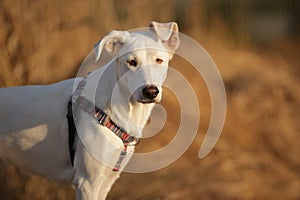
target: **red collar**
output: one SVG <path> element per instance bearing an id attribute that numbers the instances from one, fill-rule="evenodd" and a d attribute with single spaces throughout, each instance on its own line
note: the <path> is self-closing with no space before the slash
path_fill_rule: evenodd
<path id="1" fill-rule="evenodd" d="M 96 118 L 99 124 L 106 127 L 114 133 L 122 140 L 124 145 L 128 146 L 136 146 L 139 142 L 139 138 L 129 135 L 123 128 L 119 126 L 105 113 L 97 107 L 91 102 L 85 98 L 81 96 L 80 96 L 76 99 L 75 104 L 78 103 L 79 107 L 83 109 L 85 111 L 90 114 L 95 118 Z"/>
<path id="2" fill-rule="evenodd" d="M 74 92 L 72 96 L 70 101 L 74 106 L 78 106 L 85 111 L 91 115 L 97 120 L 99 124 L 106 127 L 118 136 L 122 141 L 124 145 L 124 148 L 119 157 L 118 161 L 113 169 L 115 171 L 119 171 L 121 167 L 122 162 L 126 155 L 127 151 L 127 146 L 135 146 L 139 143 L 140 139 L 134 136 L 129 135 L 123 128 L 118 126 L 109 116 L 91 102 L 82 96 L 80 96 L 81 93 L 86 83 L 86 77 L 79 82 L 78 86 Z"/>

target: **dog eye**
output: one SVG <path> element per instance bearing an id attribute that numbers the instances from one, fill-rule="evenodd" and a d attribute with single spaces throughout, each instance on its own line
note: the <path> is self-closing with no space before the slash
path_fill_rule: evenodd
<path id="1" fill-rule="evenodd" d="M 154 61 L 158 64 L 160 64 L 164 61 L 162 59 L 158 58 Z"/>
<path id="2" fill-rule="evenodd" d="M 129 59 L 131 60 L 127 60 L 127 63 L 131 66 L 136 67 L 137 65 L 137 61 L 134 59 Z"/>

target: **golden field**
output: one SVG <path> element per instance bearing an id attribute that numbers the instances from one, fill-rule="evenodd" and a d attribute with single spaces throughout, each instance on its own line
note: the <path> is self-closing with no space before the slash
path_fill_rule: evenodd
<path id="1" fill-rule="evenodd" d="M 300 46 L 299 28 L 295 27 L 295 17 L 299 20 L 299 15 L 277 10 L 280 6 L 257 13 L 251 9 L 257 8 L 247 1 L 238 7 L 219 6 L 218 1 L 174 0 L 161 1 L 157 0 L 150 1 L 128 0 L 115 1 L 43 0 L 39 1 L 25 0 L 1 0 L 0 5 L 0 87 L 6 87 L 33 84 L 48 84 L 76 76 L 77 70 L 84 59 L 92 49 L 95 43 L 111 30 L 122 30 L 148 26 L 149 21 L 178 21 L 181 32 L 195 39 L 207 50 L 217 65 L 222 75 L 226 90 L 227 100 L 227 113 L 225 125 L 221 136 L 213 151 L 203 159 L 198 159 L 198 152 L 208 127 L 211 112 L 209 94 L 201 76 L 196 74 L 192 66 L 177 55 L 170 64 L 188 79 L 197 95 L 201 112 L 201 118 L 197 136 L 188 150 L 174 164 L 155 172 L 140 174 L 123 173 L 110 193 L 108 199 L 128 200 L 135 199 L 162 199 L 166 200 L 189 199 L 300 199 L 300 89 Z M 51 182 L 39 177 L 28 175 L 5 161 L 0 161 L 0 199 L 7 200 L 21 199 L 28 200 L 76 199 L 72 186 Z M 161 104 L 166 108 L 168 115 L 167 121 L 161 132 L 154 137 L 142 140 L 137 152 L 148 152 L 164 146 L 175 136 L 180 120 L 180 111 L 178 102 L 171 92 L 166 91 Z M 295 1 L 288 1 L 293 6 L 282 6 L 286 9 L 300 5 Z M 271 27 L 264 28 L 263 20 Z M 285 12 L 289 14 L 286 21 Z"/>

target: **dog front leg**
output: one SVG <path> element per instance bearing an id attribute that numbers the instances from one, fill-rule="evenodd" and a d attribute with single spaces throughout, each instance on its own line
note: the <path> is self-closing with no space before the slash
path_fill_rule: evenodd
<path id="1" fill-rule="evenodd" d="M 110 191 L 112 186 L 119 177 L 120 176 L 120 172 L 113 171 L 109 168 L 107 172 L 108 176 L 104 177 L 104 180 L 102 184 L 101 188 L 99 192 L 99 200 L 104 200 L 107 196 L 109 192 Z"/>
<path id="2" fill-rule="evenodd" d="M 76 200 L 104 200 L 107 195 L 108 191 L 102 191 L 103 184 L 107 176 L 107 172 L 112 170 L 105 166 L 98 161 L 93 157 L 87 151 L 82 144 L 80 140 L 78 140 L 77 144 L 75 157 L 74 164 L 74 173 L 73 184 L 76 190 Z"/>
<path id="3" fill-rule="evenodd" d="M 98 188 L 94 186 L 91 181 L 88 180 L 84 177 L 75 177 L 73 183 L 75 187 L 76 193 L 76 200 L 98 200 L 98 197 L 99 193 Z"/>

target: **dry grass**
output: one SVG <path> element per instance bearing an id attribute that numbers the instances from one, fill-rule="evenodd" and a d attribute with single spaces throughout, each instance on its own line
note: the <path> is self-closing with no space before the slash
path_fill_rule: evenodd
<path id="1" fill-rule="evenodd" d="M 167 168 L 147 174 L 123 174 L 110 193 L 109 199 L 125 200 L 130 199 L 164 199 L 168 200 L 185 199 L 300 199 L 300 140 L 299 109 L 300 105 L 299 78 L 300 70 L 297 40 L 275 42 L 267 48 L 256 48 L 250 45 L 245 47 L 236 46 L 225 30 L 222 34 L 212 32 L 222 32 L 224 26 L 216 26 L 201 30 L 203 8 L 197 3 L 187 6 L 182 18 L 174 13 L 174 1 L 137 1 L 123 1 L 119 3 L 112 1 L 96 1 L 85 3 L 78 1 L 39 1 L 5 0 L 0 2 L 0 62 L 1 69 L 0 80 L 1 87 L 30 84 L 46 84 L 74 76 L 81 62 L 99 38 L 112 29 L 125 29 L 145 26 L 149 20 L 167 21 L 180 20 L 184 27 L 184 32 L 197 40 L 208 50 L 220 69 L 226 86 L 228 105 L 226 123 L 221 137 L 213 152 L 203 160 L 198 159 L 197 154 L 209 122 L 210 114 L 210 105 L 208 93 L 201 77 L 195 76 L 194 69 L 178 57 L 170 64 L 183 73 L 191 82 L 197 94 L 201 111 L 201 121 L 198 135 L 189 150 L 177 161 Z M 0 199 L 74 199 L 74 192 L 71 187 L 24 174 L 14 167 L 1 161 L 0 168 Z M 160 147 L 167 143 L 174 135 L 168 133 L 176 132 L 178 125 L 178 106 L 171 94 L 167 92 L 162 103 L 171 113 L 164 129 L 154 138 L 144 140 L 137 150 L 146 152 Z"/>

